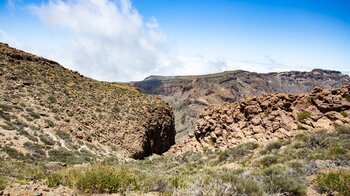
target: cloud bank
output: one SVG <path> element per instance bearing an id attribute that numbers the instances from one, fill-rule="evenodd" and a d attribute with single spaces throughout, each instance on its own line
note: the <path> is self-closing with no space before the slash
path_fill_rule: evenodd
<path id="1" fill-rule="evenodd" d="M 70 68 L 80 71 L 82 74 L 102 80 L 118 81 L 137 80 L 161 66 L 160 62 L 165 54 L 167 43 L 165 35 L 159 30 L 157 21 L 154 17 L 148 21 L 144 21 L 144 19 L 132 5 L 129 0 L 112 1 L 110 0 L 72 0 L 66 1 L 60 0 L 56 0 L 38 5 L 32 5 L 30 8 L 31 12 L 38 16 L 41 20 L 51 28 L 62 28 L 68 31 L 71 37 L 71 44 L 65 50 L 58 59 L 68 63 Z"/>

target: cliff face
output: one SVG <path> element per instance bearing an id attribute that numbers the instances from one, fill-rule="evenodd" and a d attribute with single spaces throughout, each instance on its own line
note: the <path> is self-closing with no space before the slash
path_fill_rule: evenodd
<path id="1" fill-rule="evenodd" d="M 329 88 L 338 88 L 350 82 L 349 76 L 339 73 L 341 72 L 316 69 L 310 72 L 300 72 L 296 71 L 276 73 L 261 74 L 243 71 L 233 71 L 200 76 L 176 76 L 172 77 L 152 76 L 147 78 L 143 81 L 131 83 L 138 88 L 144 93 L 162 95 L 165 100 L 172 104 L 176 121 L 175 121 L 177 133 L 177 140 L 180 141 L 187 137 L 188 133 L 193 132 L 200 113 L 203 109 L 211 105 L 224 103 L 238 101 L 244 97 L 251 96 L 259 96 L 277 92 L 284 93 L 291 93 L 310 92 L 314 87 Z"/>
<path id="2" fill-rule="evenodd" d="M 218 148 L 222 150 L 244 143 L 253 142 L 267 143 L 271 140 L 284 139 L 294 136 L 299 133 L 310 132 L 320 130 L 334 131 L 337 126 L 343 126 L 350 124 L 350 87 L 349 85 L 336 89 L 329 89 L 315 88 L 310 94 L 290 94 L 280 93 L 268 95 L 261 97 L 251 97 L 243 99 L 239 102 L 229 103 L 208 107 L 200 114 L 194 134 L 190 134 L 188 138 L 182 143 L 173 147 L 172 151 L 180 153 L 185 151 L 194 150 L 201 150 L 203 147 L 211 149 Z"/>
<path id="3" fill-rule="evenodd" d="M 140 158 L 155 153 L 162 153 L 175 143 L 174 117 L 170 106 L 157 96 L 145 95 L 133 87 L 123 84 L 103 82 L 84 77 L 78 73 L 66 69 L 55 62 L 11 48 L 4 44 L 0 44 L 0 147 L 3 151 L 2 155 L 7 156 L 5 152 L 16 151 L 21 155 L 32 157 L 50 158 L 56 151 L 63 150 L 75 155 L 83 152 L 88 152 L 99 157 L 120 154 L 136 158 Z"/>

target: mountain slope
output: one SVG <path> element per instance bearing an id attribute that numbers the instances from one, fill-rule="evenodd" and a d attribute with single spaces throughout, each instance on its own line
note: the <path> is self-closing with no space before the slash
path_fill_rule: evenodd
<path id="1" fill-rule="evenodd" d="M 158 97 L 143 94 L 133 87 L 116 83 L 100 82 L 83 76 L 78 73 L 66 69 L 55 62 L 14 49 L 5 44 L 0 44 L 0 147 L 4 156 L 24 158 L 48 158 L 54 161 L 57 154 L 64 156 L 74 156 L 88 154 L 92 157 L 103 157 L 118 154 L 139 158 L 155 153 L 162 153 L 173 145 L 175 136 L 173 115 L 170 107 Z"/>
<path id="2" fill-rule="evenodd" d="M 151 76 L 140 82 L 133 82 L 132 84 L 143 92 L 150 94 L 162 95 L 164 99 L 172 104 L 174 111 L 177 134 L 176 136 L 178 141 L 186 138 L 187 134 L 194 131 L 197 119 L 200 112 L 209 105 L 237 101 L 246 96 L 258 96 L 276 92 L 289 93 L 310 92 L 314 87 L 331 88 L 337 88 L 350 82 L 350 77 L 339 72 L 317 69 L 310 72 L 301 72 L 295 71 L 276 73 L 258 74 L 258 73 L 243 71 L 231 71 L 214 74 L 195 76 L 174 76 L 170 77 L 158 76 Z"/>

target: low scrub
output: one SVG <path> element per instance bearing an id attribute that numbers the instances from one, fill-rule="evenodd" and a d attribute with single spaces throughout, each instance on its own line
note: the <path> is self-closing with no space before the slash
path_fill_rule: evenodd
<path id="1" fill-rule="evenodd" d="M 337 192 L 343 195 L 350 195 L 350 170 L 340 169 L 336 170 L 318 174 L 316 180 L 316 182 L 318 186 L 322 192 L 326 192 L 331 194 L 335 192 Z"/>
<path id="2" fill-rule="evenodd" d="M 312 115 L 310 113 L 306 111 L 303 111 L 297 114 L 297 119 L 298 121 L 302 121 L 310 117 Z"/>
<path id="3" fill-rule="evenodd" d="M 336 132 L 340 134 L 350 134 L 350 127 L 346 125 L 340 125 L 336 124 L 335 127 Z"/>
<path id="4" fill-rule="evenodd" d="M 132 172 L 124 168 L 120 167 L 106 166 L 101 165 L 97 165 L 89 168 L 79 169 L 73 169 L 59 173 L 54 173 L 48 176 L 47 181 L 48 186 L 53 187 L 60 185 L 70 185 L 76 187 L 80 190 L 87 193 L 122 193 L 126 191 L 134 191 L 139 189 L 138 181 L 140 177 Z"/>

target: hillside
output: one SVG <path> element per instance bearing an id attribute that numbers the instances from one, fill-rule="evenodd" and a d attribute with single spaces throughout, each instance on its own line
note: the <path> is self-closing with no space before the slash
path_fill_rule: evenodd
<path id="1" fill-rule="evenodd" d="M 30 165 L 19 162 L 11 162 L 0 160 L 0 191 L 1 189 L 1 179 L 11 179 L 11 183 L 5 184 L 3 194 L 11 193 L 21 195 L 35 194 L 82 195 L 117 193 L 123 195 L 230 195 L 238 196 L 243 195 L 293 195 L 297 196 L 350 195 L 350 126 L 350 85 L 337 89 L 327 89 L 315 88 L 310 94 L 286 94 L 282 93 L 272 94 L 260 97 L 249 97 L 237 102 L 207 107 L 201 114 L 195 133 L 189 135 L 185 142 L 174 145 L 171 150 L 161 156 L 156 155 L 139 160 L 110 159 L 90 165 L 76 165 L 72 167 L 58 167 L 54 168 L 38 164 Z"/>
<path id="2" fill-rule="evenodd" d="M 156 153 L 162 153 L 173 145 L 175 136 L 173 115 L 169 105 L 156 96 L 147 95 L 143 94 L 133 87 L 123 84 L 103 82 L 84 77 L 78 73 L 66 69 L 57 63 L 10 47 L 6 44 L 0 44 L 0 157 L 19 159 L 59 161 L 76 163 L 118 156 L 126 156 L 140 158 Z"/>
<path id="3" fill-rule="evenodd" d="M 178 142 L 186 138 L 187 134 L 194 131 L 200 112 L 205 108 L 211 105 L 237 101 L 248 96 L 258 96 L 276 92 L 285 93 L 293 93 L 310 92 L 314 87 L 329 88 L 338 88 L 350 82 L 350 77 L 337 71 L 332 71 L 317 69 L 308 72 L 291 71 L 287 72 L 262 74 L 244 71 L 231 71 L 214 74 L 193 76 L 151 76 L 140 82 L 134 82 L 131 84 L 138 88 L 144 93 L 160 95 L 167 101 L 172 104 L 174 112 L 176 129 L 177 133 L 176 138 Z"/>

